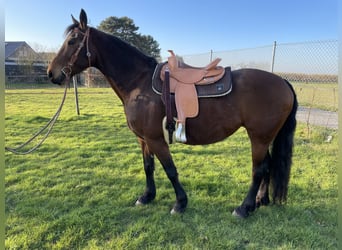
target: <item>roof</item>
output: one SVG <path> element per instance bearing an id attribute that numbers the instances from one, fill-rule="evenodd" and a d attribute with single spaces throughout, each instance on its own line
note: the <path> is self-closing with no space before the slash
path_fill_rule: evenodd
<path id="1" fill-rule="evenodd" d="M 12 42 L 5 42 L 5 59 L 6 59 L 14 54 L 17 50 L 19 48 L 23 46 L 24 46 L 28 47 L 32 49 L 25 41 L 16 41 Z"/>

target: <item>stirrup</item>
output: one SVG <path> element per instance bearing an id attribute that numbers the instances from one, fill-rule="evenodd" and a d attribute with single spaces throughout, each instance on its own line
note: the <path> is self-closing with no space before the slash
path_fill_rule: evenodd
<path id="1" fill-rule="evenodd" d="M 186 135 L 185 129 L 185 125 L 184 125 L 181 123 L 177 122 L 176 127 L 176 131 L 175 138 L 177 142 L 186 143 L 187 140 Z"/>

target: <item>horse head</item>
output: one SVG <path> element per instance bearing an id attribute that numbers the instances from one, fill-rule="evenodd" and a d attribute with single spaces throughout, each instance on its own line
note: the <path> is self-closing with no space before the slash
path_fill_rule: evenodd
<path id="1" fill-rule="evenodd" d="M 47 71 L 48 76 L 51 81 L 56 84 L 62 84 L 70 80 L 72 76 L 81 72 L 86 68 L 91 66 L 91 55 L 89 51 L 89 35 L 90 29 L 87 24 L 87 16 L 85 11 L 81 8 L 80 16 L 78 21 L 71 15 L 73 24 L 68 27 L 65 32 L 66 38 L 62 46 L 55 57 L 49 65 Z"/>

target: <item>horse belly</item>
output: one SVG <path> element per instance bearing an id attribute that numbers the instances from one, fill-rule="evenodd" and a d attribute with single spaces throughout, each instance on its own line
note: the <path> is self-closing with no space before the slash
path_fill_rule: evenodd
<path id="1" fill-rule="evenodd" d="M 233 101 L 231 100 L 235 98 L 232 96 L 224 96 L 226 97 L 212 98 L 203 98 L 199 99 L 199 107 L 200 111 L 198 116 L 194 118 L 189 118 L 186 120 L 186 124 L 187 144 L 192 145 L 198 145 L 209 144 L 224 140 L 226 138 L 235 132 L 241 125 L 241 120 L 239 111 Z"/>

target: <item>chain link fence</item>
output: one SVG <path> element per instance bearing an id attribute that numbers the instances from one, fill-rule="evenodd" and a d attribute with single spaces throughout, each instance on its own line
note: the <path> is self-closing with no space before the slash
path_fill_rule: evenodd
<path id="1" fill-rule="evenodd" d="M 326 41 L 321 41 L 302 43 L 292 43 L 275 45 L 274 54 L 275 54 L 273 72 L 279 74 L 290 81 L 305 83 L 337 83 L 338 67 L 338 44 L 337 40 L 328 40 Z"/>
<path id="2" fill-rule="evenodd" d="M 243 68 L 255 68 L 272 72 L 280 75 L 290 81 L 305 83 L 337 83 L 338 65 L 338 40 L 326 40 L 324 41 L 319 41 L 296 43 L 288 43 L 278 44 L 275 42 L 271 45 L 254 48 L 224 51 L 211 51 L 207 53 L 192 55 L 178 55 L 188 64 L 196 66 L 202 66 L 208 64 L 212 59 L 221 58 L 222 60 L 220 64 L 224 66 L 231 66 L 233 70 Z"/>

